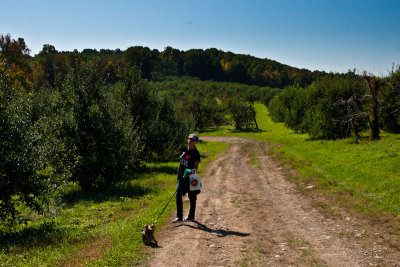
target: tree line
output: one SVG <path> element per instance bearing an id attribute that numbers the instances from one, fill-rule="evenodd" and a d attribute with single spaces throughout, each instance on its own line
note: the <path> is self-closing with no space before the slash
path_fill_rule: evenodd
<path id="1" fill-rule="evenodd" d="M 349 72 L 343 77 L 324 77 L 308 86 L 302 87 L 294 85 L 288 86 L 268 102 L 265 103 L 274 122 L 284 122 L 287 127 L 302 133 L 308 133 L 312 139 L 335 139 L 353 136 L 358 139 L 361 132 L 368 130 L 370 134 L 370 140 L 379 140 L 381 130 L 400 134 L 400 65 L 397 69 L 393 68 L 387 77 L 381 78 L 366 74 L 357 75 L 353 72 Z"/>
<path id="2" fill-rule="evenodd" d="M 152 80 L 166 76 L 186 76 L 197 77 L 202 80 L 210 80 L 240 83 L 277 88 L 283 88 L 290 84 L 297 84 L 304 86 L 319 78 L 329 74 L 318 71 L 310 71 L 306 69 L 301 69 L 289 66 L 270 59 L 262 59 L 248 55 L 238 54 L 223 51 L 215 48 L 204 49 L 192 49 L 184 51 L 168 46 L 162 51 L 141 46 L 132 46 L 122 52 L 121 50 L 107 50 L 83 49 L 82 54 L 89 57 L 98 56 L 108 58 L 118 59 L 129 64 L 139 66 L 143 74 L 143 77 Z"/>
<path id="3" fill-rule="evenodd" d="M 100 58 L 105 69 L 109 75 L 109 79 L 114 82 L 120 78 L 117 74 L 119 68 L 123 65 L 137 66 L 141 70 L 143 79 L 154 80 L 167 76 L 186 76 L 197 77 L 202 80 L 209 80 L 231 82 L 262 86 L 268 86 L 272 88 L 283 88 L 288 85 L 297 84 L 303 87 L 326 75 L 342 75 L 296 68 L 268 59 L 261 59 L 252 56 L 223 51 L 215 48 L 204 49 L 192 49 L 184 51 L 167 46 L 163 51 L 141 46 L 132 46 L 123 51 L 119 49 L 103 49 L 99 50 L 86 48 L 80 52 L 76 49 L 72 51 L 57 51 L 55 47 L 49 44 L 45 44 L 40 52 L 34 56 L 24 55 L 29 58 L 24 70 L 31 73 L 30 81 L 36 88 L 47 83 L 52 86 L 65 77 L 69 66 L 77 67 L 96 58 Z M 4 45 L 3 54 L 8 54 L 12 53 L 8 45 Z M 11 36 L 7 35 L 2 37 L 8 40 L 9 44 Z"/>

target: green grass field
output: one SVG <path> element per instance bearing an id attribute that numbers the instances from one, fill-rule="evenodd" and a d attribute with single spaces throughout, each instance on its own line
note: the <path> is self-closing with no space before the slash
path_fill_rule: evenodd
<path id="1" fill-rule="evenodd" d="M 361 200 L 366 201 L 376 208 L 391 212 L 396 216 L 400 216 L 400 134 L 383 134 L 380 141 L 369 142 L 367 138 L 360 140 L 357 144 L 353 138 L 331 141 L 310 141 L 307 134 L 298 134 L 288 129 L 281 123 L 273 123 L 270 119 L 268 112 L 263 104 L 256 105 L 257 119 L 261 132 L 234 133 L 231 127 L 222 127 L 205 131 L 200 135 L 234 135 L 259 139 L 271 143 L 272 151 L 276 158 L 296 169 L 299 173 L 303 182 L 311 183 L 322 192 L 338 195 L 349 194 Z"/>
<path id="2" fill-rule="evenodd" d="M 64 206 L 58 209 L 55 218 L 42 218 L 27 211 L 25 215 L 27 223 L 17 225 L 0 225 L 0 266 L 42 266 L 67 265 L 121 266 L 127 265 L 131 266 L 147 257 L 143 253 L 144 246 L 141 237 L 141 230 L 144 224 L 150 224 L 155 221 L 169 200 L 172 200 L 156 225 L 158 227 L 165 223 L 169 215 L 175 208 L 175 201 L 173 197 L 176 187 L 176 173 L 178 166 L 178 160 L 174 162 L 148 164 L 151 173 L 141 174 L 135 179 L 116 185 L 102 194 L 84 194 L 77 188 L 72 187 L 67 194 Z M 220 143 L 202 142 L 197 146 L 203 158 L 199 168 L 200 175 L 203 168 L 221 152 L 226 149 L 226 145 Z"/>

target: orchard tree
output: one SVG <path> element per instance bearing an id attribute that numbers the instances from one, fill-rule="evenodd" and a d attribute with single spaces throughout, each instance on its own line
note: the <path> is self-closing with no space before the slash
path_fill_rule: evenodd
<path id="1" fill-rule="evenodd" d="M 362 106 L 366 99 L 366 96 L 361 96 L 354 94 L 347 99 L 339 98 L 335 105 L 335 106 L 339 106 L 344 107 L 343 114 L 340 119 L 336 120 L 337 121 L 344 125 L 354 134 L 357 139 L 360 137 L 360 131 L 361 133 L 363 123 L 368 116 L 367 112 L 362 111 Z"/>
<path id="2" fill-rule="evenodd" d="M 77 71 L 70 70 L 63 83 L 62 92 L 65 103 L 66 115 L 63 124 L 63 131 L 68 149 L 77 160 L 72 172 L 72 180 L 78 182 L 84 191 L 95 190 L 109 186 L 126 177 L 129 171 L 135 170 L 143 159 L 143 143 L 135 121 L 130 112 L 124 90 L 118 87 L 110 87 L 105 80 L 104 73 L 97 71 L 102 68 L 102 63 L 98 60 L 91 63 Z M 130 83 L 135 84 L 136 80 Z"/>
<path id="3" fill-rule="evenodd" d="M 236 129 L 240 131 L 244 130 L 248 130 L 257 125 L 255 118 L 256 113 L 253 106 L 249 103 L 238 97 L 230 97 L 226 102 L 226 108 L 229 112 L 232 117 L 232 121 Z"/>
<path id="4" fill-rule="evenodd" d="M 44 212 L 55 195 L 62 186 L 69 171 L 68 166 L 62 159 L 66 153 L 63 145 L 57 134 L 60 128 L 58 114 L 56 95 L 51 93 L 36 94 L 32 92 L 16 91 L 10 73 L 10 69 L 4 61 L 0 63 L 0 222 L 17 218 L 19 212 L 16 207 L 22 203 L 38 212 Z"/>
<path id="5" fill-rule="evenodd" d="M 381 113 L 382 118 L 383 122 L 383 127 L 388 131 L 395 133 L 400 133 L 400 67 L 399 65 L 395 71 L 394 67 L 390 74 L 387 85 L 384 89 L 382 93 L 382 101 L 385 105 Z"/>

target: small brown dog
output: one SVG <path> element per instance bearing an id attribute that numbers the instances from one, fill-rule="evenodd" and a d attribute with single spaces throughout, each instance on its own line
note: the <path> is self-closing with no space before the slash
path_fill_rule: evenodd
<path id="1" fill-rule="evenodd" d="M 152 225 L 148 226 L 149 225 L 144 225 L 144 228 L 142 232 L 142 238 L 143 242 L 147 245 L 151 245 L 153 240 L 154 240 L 155 244 L 158 246 L 157 242 L 154 237 L 154 235 L 155 227 L 153 223 Z"/>

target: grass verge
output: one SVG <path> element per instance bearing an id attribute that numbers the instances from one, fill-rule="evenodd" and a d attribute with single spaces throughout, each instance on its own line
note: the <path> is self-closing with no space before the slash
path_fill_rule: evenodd
<path id="1" fill-rule="evenodd" d="M 141 230 L 144 224 L 150 224 L 155 221 L 166 204 L 173 196 L 176 186 L 176 172 L 178 165 L 178 161 L 174 162 L 148 164 L 149 172 L 113 187 L 100 194 L 84 194 L 77 188 L 72 187 L 65 197 L 66 201 L 63 207 L 59 207 L 57 214 L 52 218 L 42 218 L 27 211 L 25 218 L 25 223 L 17 225 L 8 225 L 0 224 L 0 266 L 80 266 L 84 265 L 101 266 L 128 266 L 139 264 L 146 256 L 142 252 L 144 247 L 141 237 Z M 198 149 L 202 156 L 199 172 L 220 153 L 227 149 L 225 144 L 201 141 L 198 145 Z M 165 223 L 169 215 L 176 208 L 173 199 L 158 221 L 157 228 Z"/>

